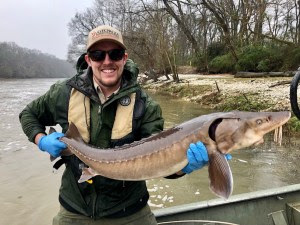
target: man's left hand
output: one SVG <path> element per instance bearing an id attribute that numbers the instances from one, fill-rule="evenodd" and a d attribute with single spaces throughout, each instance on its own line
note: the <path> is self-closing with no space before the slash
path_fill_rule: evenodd
<path id="1" fill-rule="evenodd" d="M 188 174 L 194 171 L 195 170 L 201 169 L 203 167 L 207 164 L 209 160 L 207 150 L 204 144 L 200 141 L 196 142 L 198 143 L 191 143 L 188 150 L 187 151 L 187 155 L 188 163 L 181 171 L 187 174 Z M 230 160 L 232 158 L 230 154 L 226 154 L 225 156 L 227 160 Z"/>

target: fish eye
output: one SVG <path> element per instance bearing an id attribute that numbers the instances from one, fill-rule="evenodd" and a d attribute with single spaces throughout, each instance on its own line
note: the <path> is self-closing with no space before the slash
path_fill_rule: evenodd
<path id="1" fill-rule="evenodd" d="M 259 119 L 255 121 L 257 122 L 256 123 L 259 125 L 263 123 L 264 122 L 260 119 Z"/>

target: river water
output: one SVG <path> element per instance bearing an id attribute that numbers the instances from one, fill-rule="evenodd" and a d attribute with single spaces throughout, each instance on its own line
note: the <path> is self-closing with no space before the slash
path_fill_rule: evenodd
<path id="1" fill-rule="evenodd" d="M 53 79 L 27 79 L 23 80 L 0 80 L 0 169 L 1 173 L 0 180 L 0 200 L 1 204 L 0 217 L 0 225 L 25 225 L 33 224 L 46 225 L 51 224 L 52 218 L 57 212 L 59 207 L 58 200 L 58 190 L 63 169 L 53 173 L 49 157 L 46 153 L 40 152 L 36 146 L 28 141 L 19 124 L 18 115 L 23 108 L 32 100 L 44 93 L 57 80 Z M 230 162 L 234 180 L 234 189 L 233 194 L 237 194 L 300 183 L 300 170 L 298 164 L 300 159 L 299 146 L 299 138 L 293 137 L 284 137 L 282 146 L 278 146 L 273 143 L 271 136 L 267 136 L 264 144 L 256 147 L 237 151 L 232 153 L 233 158 Z M 158 179 L 146 181 L 150 194 L 150 206 L 155 209 L 216 198 L 208 189 L 209 183 L 207 169 L 205 168 L 176 180 Z M 164 127 L 169 128 L 177 124 L 192 118 L 212 111 L 203 109 L 195 103 L 189 103 L 166 96 L 149 93 L 161 105 L 166 122 Z"/>

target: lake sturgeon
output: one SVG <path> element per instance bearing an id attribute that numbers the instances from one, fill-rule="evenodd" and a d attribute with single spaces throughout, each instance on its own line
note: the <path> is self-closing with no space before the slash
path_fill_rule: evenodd
<path id="1" fill-rule="evenodd" d="M 186 153 L 190 143 L 201 141 L 205 144 L 209 157 L 208 169 L 210 182 L 210 189 L 217 195 L 227 199 L 231 195 L 233 187 L 233 183 L 232 174 L 228 163 L 224 155 L 232 151 L 259 144 L 263 142 L 263 136 L 267 133 L 273 130 L 277 130 L 275 141 L 281 142 L 281 126 L 287 122 L 291 116 L 290 112 L 248 112 L 234 111 L 226 112 L 214 113 L 197 117 L 172 128 L 136 142 L 111 149 L 102 149 L 86 144 L 81 137 L 76 126 L 71 122 L 69 128 L 64 137 L 60 138 L 61 141 L 67 144 L 68 148 L 63 151 L 63 155 L 74 154 L 89 167 L 82 169 L 82 175 L 79 182 L 83 182 L 97 175 L 101 175 L 112 179 L 133 181 L 164 177 L 178 172 L 188 164 Z"/>

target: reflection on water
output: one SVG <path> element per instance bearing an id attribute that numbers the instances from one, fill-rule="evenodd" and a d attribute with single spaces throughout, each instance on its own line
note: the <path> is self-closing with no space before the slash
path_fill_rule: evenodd
<path id="1" fill-rule="evenodd" d="M 19 225 L 34 224 L 45 225 L 50 224 L 53 216 L 57 213 L 59 207 L 58 200 L 58 191 L 62 169 L 56 174 L 52 174 L 52 166 L 46 153 L 40 152 L 34 144 L 29 143 L 21 129 L 18 118 L 19 112 L 33 99 L 45 92 L 57 80 L 53 79 L 35 79 L 33 80 L 0 80 L 0 169 L 1 173 L 0 180 L 0 201 L 3 207 L 0 212 L 0 224 Z M 233 152 L 233 158 L 230 162 L 234 180 L 234 194 L 294 184 L 300 182 L 298 162 L 300 158 L 299 150 L 299 142 L 297 138 L 285 138 L 281 147 L 274 144 L 269 136 L 263 145 L 253 148 Z M 175 180 L 168 180 L 164 178 L 146 181 L 150 194 L 150 204 L 152 208 L 159 208 L 199 201 L 216 197 L 208 190 L 209 183 L 207 169 L 205 168 Z M 166 96 L 157 95 L 150 93 L 153 98 L 160 103 L 166 121 L 164 126 L 168 128 L 199 115 L 210 113 L 209 109 L 205 110 L 195 103 L 189 103 Z"/>

